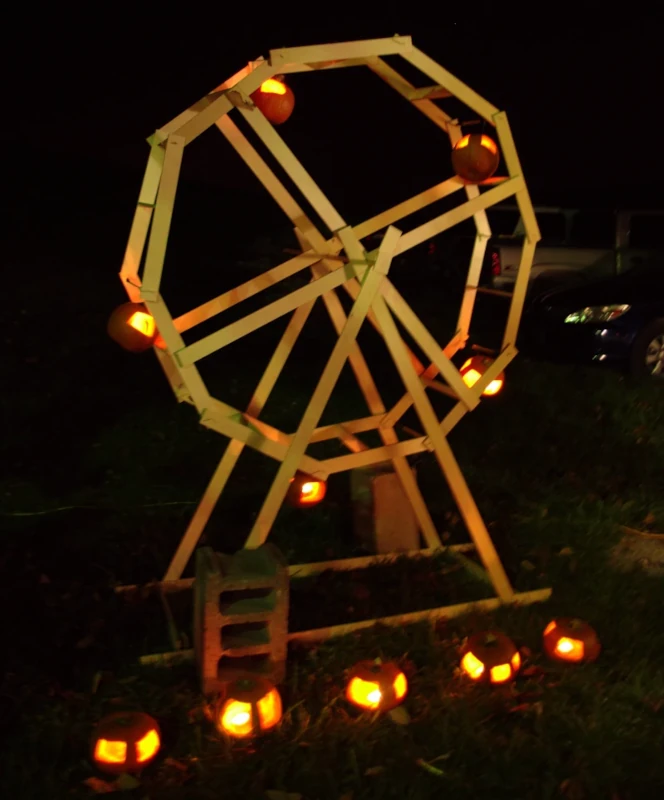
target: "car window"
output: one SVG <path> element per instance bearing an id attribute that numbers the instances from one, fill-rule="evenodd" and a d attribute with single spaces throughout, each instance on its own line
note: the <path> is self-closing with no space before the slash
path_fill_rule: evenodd
<path id="1" fill-rule="evenodd" d="M 634 248 L 653 249 L 664 249 L 664 215 L 650 214 L 634 214 L 631 218 L 629 241 L 630 247 Z"/>
<path id="2" fill-rule="evenodd" d="M 615 215 L 609 211 L 579 211 L 573 216 L 570 235 L 570 245 L 578 247 L 601 248 L 613 248 L 615 243 Z"/>

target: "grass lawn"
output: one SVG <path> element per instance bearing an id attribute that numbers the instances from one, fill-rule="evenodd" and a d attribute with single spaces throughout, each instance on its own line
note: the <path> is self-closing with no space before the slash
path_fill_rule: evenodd
<path id="1" fill-rule="evenodd" d="M 164 619 L 156 602 L 130 603 L 115 596 L 112 586 L 160 576 L 224 447 L 223 439 L 199 427 L 192 411 L 175 403 L 153 358 L 125 356 L 103 337 L 106 310 L 92 302 L 106 287 L 82 285 L 76 298 L 62 297 L 54 310 L 46 278 L 39 294 L 26 284 L 13 315 L 5 320 L 13 388 L 2 396 L 6 473 L 1 482 L 3 539 L 0 554 L 4 652 L 0 707 L 0 796 L 13 799 L 83 797 L 111 787 L 95 782 L 87 751 L 90 728 L 104 712 L 129 707 L 153 713 L 163 728 L 162 756 L 124 791 L 136 798 L 262 798 L 324 800 L 459 798 L 601 798 L 626 800 L 658 797 L 664 789 L 664 579 L 652 560 L 625 570 L 630 550 L 626 544 L 619 567 L 613 554 L 624 526 L 643 531 L 664 532 L 664 405 L 661 385 L 632 385 L 617 374 L 516 360 L 504 392 L 467 416 L 449 437 L 517 590 L 554 586 L 553 600 L 545 604 L 396 629 L 378 628 L 313 648 L 293 647 L 282 693 L 285 711 L 281 728 L 250 745 L 223 741 L 212 728 L 191 668 L 139 668 L 137 656 L 166 647 Z M 293 585 L 291 627 L 299 629 L 485 597 L 488 589 L 442 558 Z M 272 536 L 291 562 L 362 553 L 349 531 L 348 476 L 332 476 L 327 502 L 307 512 L 283 509 Z M 344 672 L 360 658 L 396 658 L 409 678 L 408 725 L 356 713 L 343 700 Z M 525 662 L 515 684 L 494 691 L 467 683 L 458 675 L 459 647 L 467 634 L 496 625 L 516 640 Z M 208 544 L 229 552 L 241 545 L 275 466 L 248 453 L 206 534 Z M 595 664 L 572 668 L 546 663 L 541 652 L 541 631 L 554 615 L 578 615 L 591 621 L 600 634 L 604 652 Z M 465 533 L 431 456 L 417 459 L 418 475 L 435 520 L 448 542 L 466 541 Z M 273 412 L 289 428 L 307 399 L 302 384 L 317 377 L 304 361 L 301 380 L 278 391 Z M 349 391 L 332 411 L 339 420 L 365 414 Z M 239 406 L 246 401 L 244 381 L 228 381 L 222 399 Z M 651 538 L 653 559 L 662 542 Z"/>

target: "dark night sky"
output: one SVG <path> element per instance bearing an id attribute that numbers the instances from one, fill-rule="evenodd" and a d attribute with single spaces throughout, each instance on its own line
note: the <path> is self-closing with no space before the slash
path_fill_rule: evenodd
<path id="1" fill-rule="evenodd" d="M 314 12 L 290 11 L 290 4 L 242 4 L 236 16 L 226 4 L 167 10 L 165 5 L 128 6 L 93 4 L 85 15 L 56 5 L 17 30 L 14 46 L 24 70 L 15 72 L 10 90 L 15 113 L 10 132 L 19 153 L 49 154 L 64 163 L 93 159 L 110 167 L 142 171 L 146 155 L 145 137 L 259 54 L 267 55 L 270 48 L 411 33 L 414 43 L 508 114 L 532 192 L 549 194 L 555 190 L 598 188 L 601 192 L 662 190 L 664 160 L 651 138 L 658 134 L 657 109 L 664 66 L 661 13 L 637 10 L 648 4 L 624 4 L 622 12 L 608 11 L 605 4 L 446 3 L 433 13 L 424 1 L 372 3 L 336 1 L 329 6 L 337 16 L 327 21 L 322 2 L 310 5 Z M 310 81 L 318 76 L 293 76 L 291 81 L 298 99 L 297 111 L 281 132 L 317 179 L 338 179 L 340 192 L 349 177 L 342 167 L 345 145 L 359 148 L 349 157 L 368 185 L 381 178 L 386 163 L 392 180 L 419 189 L 449 175 L 449 152 L 443 142 L 439 167 L 435 139 L 417 139 L 414 150 L 407 147 L 410 120 L 396 95 L 384 100 L 384 84 L 372 76 L 377 93 L 360 108 L 360 86 L 351 86 L 345 70 L 326 74 L 319 87 Z M 203 135 L 198 153 L 187 156 L 185 176 L 238 187 L 254 183 L 226 146 Z M 361 130 L 364 145 L 351 144 Z M 432 83 L 423 75 L 420 85 Z"/>

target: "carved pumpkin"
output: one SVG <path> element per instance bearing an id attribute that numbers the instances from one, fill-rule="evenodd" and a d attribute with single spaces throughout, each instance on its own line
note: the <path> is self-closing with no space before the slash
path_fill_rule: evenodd
<path id="1" fill-rule="evenodd" d="M 121 305 L 113 311 L 108 321 L 107 330 L 110 337 L 126 350 L 136 353 L 146 351 L 154 345 L 158 335 L 154 319 L 143 304 L 127 302 Z"/>
<path id="2" fill-rule="evenodd" d="M 478 355 L 476 355 L 466 361 L 461 368 L 460 373 L 465 384 L 470 388 L 481 378 L 484 373 L 493 362 L 493 359 Z M 496 378 L 492 380 L 484 390 L 482 394 L 485 396 L 491 396 L 496 394 L 503 388 L 505 376 L 503 371 Z"/>
<path id="3" fill-rule="evenodd" d="M 549 658 L 559 661 L 576 663 L 584 661 L 591 662 L 597 659 L 601 650 L 601 645 L 596 632 L 587 622 L 574 618 L 565 618 L 552 621 L 546 628 L 543 635 L 543 648 Z"/>
<path id="4" fill-rule="evenodd" d="M 486 180 L 494 174 L 500 162 L 500 157 L 497 145 L 491 138 L 483 134 L 467 134 L 456 143 L 452 151 L 452 164 L 455 174 L 470 183 L 477 183 Z"/>
<path id="5" fill-rule="evenodd" d="M 461 670 L 474 681 L 496 684 L 510 681 L 515 677 L 521 666 L 521 659 L 517 648 L 510 638 L 501 633 L 492 631 L 475 634 L 469 638 L 463 650 L 461 665 Z"/>
<path id="6" fill-rule="evenodd" d="M 382 663 L 380 661 L 362 660 L 351 671 L 346 692 L 347 699 L 353 704 L 363 709 L 388 711 L 400 704 L 407 694 L 408 686 L 406 677 L 396 664 L 392 662 Z"/>
<path id="7" fill-rule="evenodd" d="M 282 702 L 278 691 L 270 681 L 261 677 L 248 676 L 231 681 L 219 701 L 216 714 L 217 726 L 219 730 L 235 738 L 248 738 L 266 731 L 277 725 L 282 717 Z"/>
<path id="8" fill-rule="evenodd" d="M 317 479 L 305 473 L 298 472 L 291 480 L 286 499 L 291 506 L 300 508 L 314 505 L 323 500 L 326 494 L 326 482 Z"/>
<path id="9" fill-rule="evenodd" d="M 270 78 L 262 83 L 260 88 L 251 94 L 251 98 L 256 106 L 270 122 L 276 125 L 281 124 L 290 117 L 294 109 L 295 99 L 293 92 L 280 78 Z"/>
<path id="10" fill-rule="evenodd" d="M 92 760 L 99 769 L 110 774 L 116 774 L 139 771 L 153 761 L 159 751 L 161 743 L 160 729 L 156 721 L 146 713 L 134 711 L 113 713 L 103 718 L 94 729 L 91 744 Z"/>

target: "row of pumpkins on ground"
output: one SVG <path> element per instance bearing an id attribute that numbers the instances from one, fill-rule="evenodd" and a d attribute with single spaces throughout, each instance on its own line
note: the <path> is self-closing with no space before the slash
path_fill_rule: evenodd
<path id="1" fill-rule="evenodd" d="M 93 762 L 102 771 L 112 774 L 141 771 L 157 757 L 161 744 L 161 734 L 157 721 L 143 711 L 115 712 L 102 719 L 94 730 L 91 745 Z M 228 683 L 215 708 L 214 719 L 219 732 L 230 737 L 243 739 L 261 734 L 277 726 L 282 716 L 282 701 L 277 688 L 265 678 L 248 675 Z M 382 662 L 378 659 L 360 661 L 350 672 L 345 695 L 349 703 L 363 710 L 374 712 L 389 712 L 406 698 L 408 690 L 407 678 L 395 662 Z M 521 666 L 520 653 L 513 641 L 503 633 L 493 631 L 479 633 L 469 637 L 462 651 L 461 670 L 470 680 L 492 684 L 503 684 L 515 679 Z M 543 632 L 543 648 L 547 656 L 556 661 L 569 663 L 592 662 L 598 658 L 601 648 L 598 636 L 592 627 L 581 619 L 564 619 L 553 620 Z"/>

